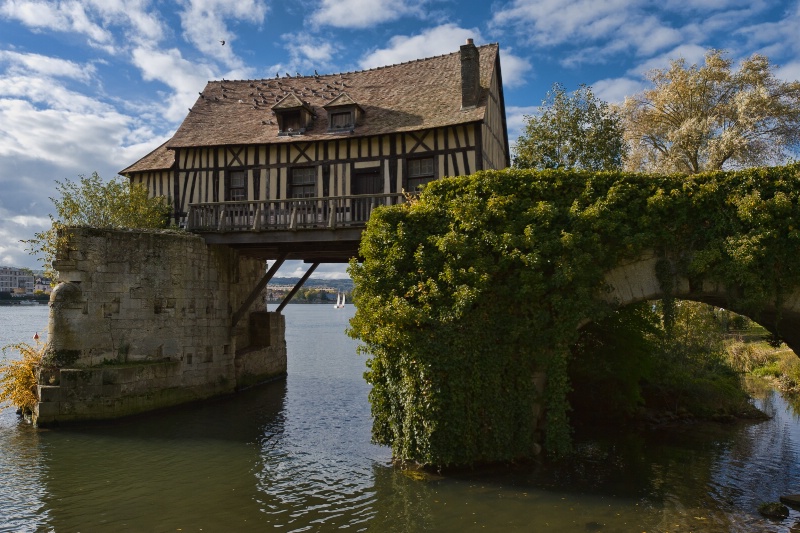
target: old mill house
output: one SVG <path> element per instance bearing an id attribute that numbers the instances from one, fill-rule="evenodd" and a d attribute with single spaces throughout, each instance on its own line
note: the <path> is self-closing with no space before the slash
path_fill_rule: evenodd
<path id="1" fill-rule="evenodd" d="M 297 76 L 282 74 L 270 79 L 209 81 L 172 139 L 121 172 L 134 183 L 146 186 L 151 195 L 165 195 L 173 203 L 175 223 L 184 224 L 191 204 L 390 194 L 413 191 L 430 180 L 509 166 L 509 151 L 498 43 L 476 47 L 470 38 L 458 52 L 379 68 L 336 74 Z M 348 218 L 357 216 L 354 207 L 341 207 Z"/>

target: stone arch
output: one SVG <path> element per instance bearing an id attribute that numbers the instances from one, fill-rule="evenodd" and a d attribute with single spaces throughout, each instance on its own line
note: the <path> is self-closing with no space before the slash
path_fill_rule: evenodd
<path id="1" fill-rule="evenodd" d="M 664 295 L 656 274 L 656 264 L 660 259 L 655 252 L 649 251 L 637 258 L 620 264 L 606 273 L 605 280 L 611 290 L 603 295 L 603 300 L 623 306 L 646 300 L 661 299 Z M 776 333 L 775 322 L 779 310 L 772 304 L 767 305 L 761 312 L 756 315 L 731 303 L 728 298 L 729 293 L 724 284 L 704 280 L 700 286 L 692 285 L 685 277 L 677 276 L 675 280 L 674 298 L 696 301 L 728 309 L 756 321 L 772 333 Z M 782 340 L 796 353 L 800 354 L 800 290 L 796 289 L 790 293 L 786 294 L 777 329 Z"/>

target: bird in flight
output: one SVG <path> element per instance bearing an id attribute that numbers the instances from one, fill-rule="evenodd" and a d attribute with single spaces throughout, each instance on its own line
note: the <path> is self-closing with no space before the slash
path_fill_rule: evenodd
<path id="1" fill-rule="evenodd" d="M 226 42 L 225 40 L 220 40 L 219 42 L 224 46 Z"/>

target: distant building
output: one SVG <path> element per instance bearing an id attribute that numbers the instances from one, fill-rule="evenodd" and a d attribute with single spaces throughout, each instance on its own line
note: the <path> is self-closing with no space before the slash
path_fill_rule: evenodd
<path id="1" fill-rule="evenodd" d="M 51 281 L 49 278 L 43 277 L 36 277 L 34 285 L 34 292 L 38 292 L 40 291 L 45 294 L 49 294 L 52 292 Z"/>
<path id="2" fill-rule="evenodd" d="M 35 280 L 33 275 L 28 271 L 17 268 L 11 267 L 0 266 L 0 292 L 5 292 L 10 293 L 16 296 L 34 295 Z"/>

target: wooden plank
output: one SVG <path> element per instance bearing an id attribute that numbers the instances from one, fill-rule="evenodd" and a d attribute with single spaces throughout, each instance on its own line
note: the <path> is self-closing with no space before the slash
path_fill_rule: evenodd
<path id="1" fill-rule="evenodd" d="M 235 327 L 238 322 L 244 314 L 250 307 L 275 274 L 285 261 L 287 253 L 283 253 L 283 254 L 264 275 L 242 305 L 233 316 L 232 319 L 231 328 Z"/>
<path id="2" fill-rule="evenodd" d="M 179 182 L 178 178 L 180 165 L 176 164 L 173 170 L 173 194 L 174 216 L 174 221 L 177 225 L 180 220 L 180 193 Z M 180 150 L 176 148 L 175 153 L 176 162 L 179 162 Z"/>
<path id="3" fill-rule="evenodd" d="M 291 291 L 290 291 L 276 310 L 276 312 L 280 314 L 281 312 L 296 293 L 302 286 L 316 269 L 316 268 L 321 264 L 317 262 L 312 264 L 312 265 Z"/>

